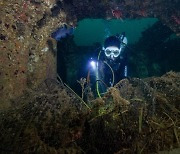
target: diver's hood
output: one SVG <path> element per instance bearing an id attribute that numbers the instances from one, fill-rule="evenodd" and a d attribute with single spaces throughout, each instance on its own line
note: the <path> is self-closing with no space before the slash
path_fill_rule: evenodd
<path id="1" fill-rule="evenodd" d="M 119 38 L 118 38 L 115 36 L 111 36 L 107 38 L 104 43 L 104 47 L 106 50 L 106 48 L 111 46 L 116 47 L 120 49 L 121 42 L 120 42 Z"/>

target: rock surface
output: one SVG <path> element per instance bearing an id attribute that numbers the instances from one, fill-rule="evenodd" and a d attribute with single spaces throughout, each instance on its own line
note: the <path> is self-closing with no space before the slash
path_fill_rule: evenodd
<path id="1" fill-rule="evenodd" d="M 179 136 L 180 138 L 180 132 L 179 128 L 180 124 L 180 73 L 169 72 L 161 77 L 155 77 L 143 79 L 135 78 L 121 80 L 118 84 L 108 90 L 104 97 L 96 99 L 86 103 L 81 99 L 66 85 L 61 82 L 57 82 L 56 80 L 48 79 L 41 83 L 38 88 L 27 92 L 25 95 L 15 101 L 13 106 L 7 110 L 0 110 L 0 151 L 3 153 L 13 152 L 14 153 L 58 153 L 62 154 L 69 153 L 95 153 L 99 154 L 110 153 L 156 153 L 159 151 L 169 151 L 180 147 Z"/>
<path id="2" fill-rule="evenodd" d="M 0 62 L 1 63 L 0 70 L 0 106 L 10 106 L 10 100 L 12 100 L 23 94 L 25 89 L 35 87 L 46 78 L 55 76 L 56 72 L 56 42 L 50 38 L 50 34 L 58 27 L 59 27 L 65 23 L 70 26 L 75 26 L 78 21 L 84 18 L 102 18 L 106 19 L 117 18 L 127 18 L 156 17 L 169 27 L 178 35 L 180 34 L 180 12 L 178 8 L 180 2 L 177 0 L 172 1 L 170 0 L 146 1 L 136 0 L 137 1 L 127 0 L 110 1 L 104 0 L 44 0 L 46 1 L 38 0 L 2 0 L 0 3 L 0 30 L 1 28 L 0 41 L 1 45 Z"/>

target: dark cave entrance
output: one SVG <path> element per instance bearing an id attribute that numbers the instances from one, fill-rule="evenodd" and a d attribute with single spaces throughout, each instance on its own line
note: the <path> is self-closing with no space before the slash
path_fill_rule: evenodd
<path id="1" fill-rule="evenodd" d="M 64 82 L 70 86 L 73 90 L 80 95 L 81 93 L 81 87 L 78 81 L 81 78 L 86 78 L 87 76 L 87 63 L 90 57 L 92 57 L 96 50 L 96 49 L 100 47 L 102 45 L 99 43 L 97 43 L 91 46 L 77 46 L 74 41 L 72 36 L 70 36 L 60 41 L 58 41 L 57 46 L 57 72 L 63 81 Z"/>
<path id="2" fill-rule="evenodd" d="M 180 63 L 179 59 L 180 55 L 179 50 L 180 52 L 180 38 L 175 35 L 167 26 L 163 25 L 160 21 L 155 21 L 152 25 L 148 25 L 148 27 L 141 30 L 141 35 L 138 40 L 133 42 L 129 42 L 128 46 L 129 58 L 128 57 L 129 65 L 129 73 L 128 73 L 130 77 L 136 77 L 143 78 L 153 76 L 160 76 L 169 71 L 180 71 Z M 73 89 L 77 92 L 79 92 L 80 86 L 77 81 L 82 77 L 87 77 L 87 73 L 86 66 L 88 59 L 93 55 L 97 48 L 99 48 L 102 44 L 104 40 L 96 41 L 89 45 L 77 45 L 77 40 L 75 40 L 74 36 L 70 36 L 65 38 L 58 42 L 57 49 L 57 71 L 62 80 L 66 83 Z M 91 26 L 87 27 L 80 27 L 86 29 L 85 33 L 87 32 L 86 37 L 79 37 L 79 41 L 87 40 L 93 40 L 87 31 L 93 27 Z M 134 28 L 131 33 L 135 35 L 138 30 Z M 95 40 L 99 37 L 96 32 Z M 116 33 L 115 30 L 112 35 Z M 111 24 L 111 21 L 107 21 Z M 128 33 L 128 30 L 125 32 Z M 102 31 L 102 29 L 98 30 Z M 91 20 L 87 21 L 90 22 Z"/>

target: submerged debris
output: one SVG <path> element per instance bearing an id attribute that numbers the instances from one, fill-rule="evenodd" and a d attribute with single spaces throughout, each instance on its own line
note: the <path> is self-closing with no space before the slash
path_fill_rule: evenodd
<path id="1" fill-rule="evenodd" d="M 155 153 L 159 151 L 168 151 L 180 147 L 180 108 L 179 104 L 180 100 L 180 74 L 170 72 L 161 77 L 144 79 L 144 80 L 136 78 L 122 80 L 107 92 L 102 99 L 95 99 L 89 103 L 91 111 L 83 104 L 81 99 L 74 94 L 67 86 L 60 82 L 50 79 L 45 80 L 37 89 L 28 92 L 22 97 L 16 100 L 11 109 L 0 112 L 0 150 L 3 152 L 26 153 L 101 153 Z"/>

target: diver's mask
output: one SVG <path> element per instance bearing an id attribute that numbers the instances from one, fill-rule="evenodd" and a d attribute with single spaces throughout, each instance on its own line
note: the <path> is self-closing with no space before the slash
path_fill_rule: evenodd
<path id="1" fill-rule="evenodd" d="M 111 46 L 104 49 L 105 54 L 107 57 L 108 58 L 112 59 L 113 60 L 119 56 L 121 52 L 121 48 L 119 49 L 120 48 L 113 46 Z"/>

